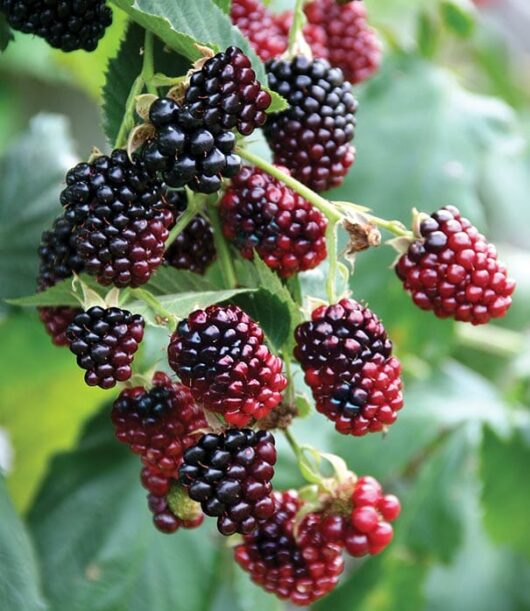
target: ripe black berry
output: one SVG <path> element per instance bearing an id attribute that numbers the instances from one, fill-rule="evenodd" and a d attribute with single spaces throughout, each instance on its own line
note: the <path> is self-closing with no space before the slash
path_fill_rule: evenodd
<path id="1" fill-rule="evenodd" d="M 224 236 L 236 244 L 245 259 L 253 259 L 254 248 L 267 265 L 285 279 L 297 272 L 313 269 L 326 257 L 325 233 L 327 225 L 327 221 L 324 215 L 299 195 L 286 186 L 259 169 L 244 167 L 233 180 L 220 203 L 220 211 Z"/>
<path id="2" fill-rule="evenodd" d="M 151 105 L 149 118 L 155 129 L 155 136 L 144 145 L 142 157 L 150 173 L 161 173 L 165 182 L 171 187 L 180 188 L 188 185 L 192 190 L 203 193 L 213 193 L 220 189 L 223 177 L 230 178 L 240 170 L 241 160 L 234 152 L 236 141 L 234 134 L 217 126 L 208 126 L 200 113 L 193 111 L 189 105 L 180 106 L 171 98 L 159 98 Z"/>
<path id="3" fill-rule="evenodd" d="M 75 227 L 74 244 L 87 272 L 97 276 L 99 282 L 105 285 L 113 284 L 119 287 L 140 286 L 148 281 L 153 271 L 163 262 L 164 244 L 168 234 L 168 230 L 174 219 L 167 199 L 165 186 L 147 173 L 142 162 L 135 158 L 132 163 L 124 150 L 114 150 L 110 157 L 100 156 L 90 163 L 81 163 L 69 171 L 66 178 L 67 186 L 61 194 L 61 201 L 65 209 L 65 215 Z"/>
<path id="4" fill-rule="evenodd" d="M 273 151 L 275 163 L 289 168 L 293 176 L 314 190 L 323 191 L 340 185 L 353 162 L 355 150 L 350 143 L 354 136 L 356 101 L 340 69 L 331 67 L 325 59 L 312 61 L 300 55 L 291 61 L 272 60 L 267 63 L 270 87 L 288 100 L 290 106 L 287 110 L 269 115 L 264 131 L 268 142 Z"/>
<path id="5" fill-rule="evenodd" d="M 447 206 L 434 213 L 420 224 L 420 238 L 410 245 L 407 252 L 400 257 L 395 269 L 406 290 L 411 293 L 414 303 L 424 310 L 432 310 L 437 317 L 443 318 L 452 317 L 457 321 L 468 322 L 474 325 L 485 324 L 493 318 L 503 317 L 511 306 L 515 283 L 507 274 L 506 266 L 498 261 L 495 246 L 487 242 L 484 236 L 453 206 Z"/>
<path id="6" fill-rule="evenodd" d="M 228 129 L 236 128 L 242 134 L 248 136 L 258 127 L 263 126 L 266 120 L 266 111 L 271 103 L 271 95 L 261 88 L 248 57 L 238 47 L 230 47 L 207 61 L 203 67 L 192 74 L 189 86 L 185 94 L 185 103 L 191 105 L 192 110 L 202 116 L 206 126 Z"/>
<path id="7" fill-rule="evenodd" d="M 326 541 L 321 532 L 322 516 L 316 513 L 310 513 L 297 523 L 297 515 L 303 506 L 303 502 L 293 490 L 282 493 L 273 492 L 275 507 L 274 514 L 267 520 L 259 523 L 257 529 L 250 534 L 244 536 L 244 542 L 234 549 L 235 560 L 250 576 L 253 582 L 282 599 L 288 600 L 295 605 L 308 606 L 334 589 L 344 568 L 340 544 Z"/>
<path id="8" fill-rule="evenodd" d="M 79 367 L 86 370 L 85 381 L 89 386 L 99 386 L 105 389 L 113 387 L 118 381 L 122 382 L 128 380 L 132 376 L 131 365 L 139 344 L 143 338 L 144 328 L 144 321 L 142 317 L 116 307 L 105 309 L 97 305 L 88 310 L 77 314 L 67 330 L 67 337 L 71 351 L 76 355 Z"/>
<path id="9" fill-rule="evenodd" d="M 112 13 L 110 8 L 106 6 L 105 0 L 93 0 L 89 2 L 77 0 L 0 0 L 0 9 L 4 12 L 11 27 L 16 30 L 43 38 L 53 47 L 69 52 L 80 49 L 87 51 L 94 51 L 108 26 L 112 23 Z"/>
<path id="10" fill-rule="evenodd" d="M 222 414 L 227 422 L 235 426 L 245 426 L 253 419 L 264 418 L 281 400 L 281 394 L 287 383 L 282 373 L 282 362 L 280 358 L 270 353 L 265 343 L 262 329 L 245 313 L 237 306 L 221 306 L 213 305 L 204 310 L 197 310 L 179 324 L 170 342 L 168 349 L 169 364 L 184 384 L 190 388 L 196 401 L 206 409 Z"/>
<path id="11" fill-rule="evenodd" d="M 358 436 L 382 430 L 396 420 L 398 411 L 403 405 L 400 363 L 392 354 L 392 345 L 381 322 L 372 311 L 352 300 L 344 299 L 337 304 L 319 307 L 313 312 L 311 321 L 303 323 L 297 327 L 295 334 L 297 344 L 294 353 L 305 373 L 305 379 L 315 398 L 317 410 L 333 421 L 338 432 Z"/>
<path id="12" fill-rule="evenodd" d="M 183 452 L 197 441 L 197 436 L 207 425 L 202 412 L 195 403 L 188 388 L 180 384 L 174 383 L 165 373 L 157 372 L 153 377 L 153 385 L 147 389 L 142 386 L 124 389 L 114 403 L 111 416 L 115 427 L 116 439 L 129 445 L 132 451 L 141 456 L 143 464 L 148 467 L 151 473 L 174 478 L 178 478 L 178 469 L 182 461 Z"/>
<path id="13" fill-rule="evenodd" d="M 216 253 L 212 226 L 204 216 L 198 214 L 166 249 L 165 259 L 168 264 L 178 269 L 188 270 L 200 274 L 204 274 L 206 270 L 216 258 Z M 184 192 L 174 191 L 169 194 L 169 200 L 175 212 L 176 222 L 187 206 L 187 198 Z"/>
<path id="14" fill-rule="evenodd" d="M 260 521 L 271 517 L 274 510 L 274 503 L 270 495 L 272 488 L 270 481 L 273 477 L 276 454 L 274 438 L 270 432 L 245 429 L 230 429 L 225 433 L 217 435 L 213 434 L 205 434 L 196 445 L 187 449 L 184 453 L 184 460 L 180 470 L 180 482 L 186 488 L 191 499 L 201 503 L 202 509 L 206 515 L 217 517 L 217 525 L 220 533 L 227 536 L 237 532 L 245 534 L 252 532 Z"/>

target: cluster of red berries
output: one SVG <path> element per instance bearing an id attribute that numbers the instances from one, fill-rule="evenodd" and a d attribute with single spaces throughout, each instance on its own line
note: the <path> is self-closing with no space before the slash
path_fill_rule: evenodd
<path id="1" fill-rule="evenodd" d="M 304 36 L 315 58 L 328 60 L 332 65 L 341 69 L 349 82 L 356 83 L 366 80 L 378 70 L 381 60 L 381 44 L 375 31 L 368 25 L 366 8 L 361 0 L 342 4 L 334 0 L 313 0 L 305 4 L 304 9 L 307 21 L 303 31 Z M 247 37 L 260 58 L 265 61 L 279 57 L 287 48 L 289 32 L 294 14 L 290 10 L 280 14 L 274 14 L 259 0 L 232 0 L 231 11 L 232 20 Z"/>

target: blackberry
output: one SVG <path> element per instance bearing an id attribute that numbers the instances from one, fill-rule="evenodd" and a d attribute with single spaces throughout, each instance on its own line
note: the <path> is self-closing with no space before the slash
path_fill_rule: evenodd
<path id="1" fill-rule="evenodd" d="M 354 132 L 357 103 L 340 69 L 331 67 L 327 61 L 319 59 L 312 61 L 302 55 L 290 61 L 272 60 L 267 63 L 270 87 L 284 97 L 291 104 L 287 110 L 269 115 L 264 131 L 267 140 L 272 149 L 275 163 L 289 168 L 293 176 L 315 191 L 324 191 L 341 184 L 355 157 L 355 150 L 351 144 Z"/>
<path id="2" fill-rule="evenodd" d="M 204 515 L 200 510 L 200 506 L 189 499 L 177 482 L 168 479 L 167 490 L 165 494 L 158 495 L 151 492 L 147 497 L 149 509 L 153 515 L 153 523 L 158 530 L 166 534 L 172 534 L 180 528 L 190 529 L 199 527 L 204 522 Z"/>
<path id="3" fill-rule="evenodd" d="M 333 421 L 338 432 L 358 436 L 382 430 L 396 420 L 397 411 L 403 407 L 402 388 L 399 362 L 392 354 L 392 345 L 381 322 L 372 311 L 352 300 L 342 299 L 338 304 L 318 307 L 313 313 L 311 321 L 300 324 L 295 331 L 296 346 L 294 352 L 304 371 L 306 382 L 311 389 L 316 403 L 317 410 Z"/>
<path id="4" fill-rule="evenodd" d="M 407 252 L 400 257 L 395 268 L 397 274 L 416 305 L 425 310 L 432 310 L 438 318 L 452 317 L 456 320 L 476 325 L 488 323 L 492 318 L 503 317 L 511 306 L 515 282 L 508 277 L 505 265 L 498 261 L 495 246 L 487 242 L 484 236 L 453 206 L 445 206 L 420 223 L 419 238 L 410 244 Z"/>
<path id="5" fill-rule="evenodd" d="M 294 490 L 282 493 L 274 492 L 275 511 L 272 517 L 266 521 L 260 523 L 254 532 L 244 536 L 244 542 L 234 548 L 234 558 L 242 569 L 249 573 L 252 581 L 267 591 L 296 605 L 305 606 L 311 604 L 334 589 L 344 568 L 340 545 L 325 541 L 321 533 L 322 515 L 314 513 L 307 514 L 295 529 L 297 513 L 303 508 L 303 502 Z"/>
<path id="6" fill-rule="evenodd" d="M 212 226 L 204 216 L 198 214 L 166 249 L 165 256 L 166 263 L 178 269 L 183 269 L 199 274 L 203 274 L 216 258 L 216 253 Z M 175 222 L 187 207 L 187 197 L 183 192 L 175 191 L 170 194 L 170 200 L 176 211 Z"/>
<path id="7" fill-rule="evenodd" d="M 247 534 L 253 531 L 261 520 L 270 518 L 274 511 L 274 503 L 271 497 L 272 487 L 270 481 L 273 477 L 276 458 L 275 440 L 270 432 L 245 429 L 231 429 L 222 434 L 205 434 L 196 445 L 187 449 L 184 453 L 183 464 L 180 469 L 180 482 L 186 488 L 191 499 L 200 503 L 204 513 L 209 516 L 217 517 L 217 526 L 220 533 L 227 536 L 236 533 Z"/>
<path id="8" fill-rule="evenodd" d="M 142 386 L 124 389 L 114 403 L 111 416 L 115 429 L 116 439 L 129 445 L 132 451 L 140 456 L 144 465 L 149 468 L 150 472 L 161 476 L 177 478 L 184 450 L 195 443 L 200 429 L 204 429 L 207 425 L 202 412 L 196 405 L 188 388 L 173 382 L 165 373 L 157 372 L 153 377 L 153 384 L 148 390 Z"/>
<path id="9" fill-rule="evenodd" d="M 245 167 L 233 180 L 220 203 L 220 212 L 224 236 L 234 243 L 246 259 L 253 259 L 254 248 L 267 265 L 281 276 L 286 278 L 298 272 L 312 269 L 327 257 L 325 235 L 327 224 L 326 216 L 295 192 L 260 169 Z"/>
<path id="10" fill-rule="evenodd" d="M 38 252 L 40 262 L 37 280 L 37 291 L 44 291 L 62 280 L 69 278 L 75 273 L 80 273 L 83 269 L 83 262 L 77 254 L 74 247 L 72 234 L 73 226 L 71 222 L 63 216 L 59 216 L 54 222 L 51 229 L 43 232 Z M 39 307 L 38 311 L 40 319 L 43 323 L 47 332 L 56 346 L 67 346 L 66 329 L 76 315 L 82 311 L 78 308 L 64 307 Z"/>
<path id="11" fill-rule="evenodd" d="M 398 518 L 401 509 L 399 500 L 393 495 L 384 495 L 380 484 L 375 478 L 368 476 L 358 478 L 350 492 L 336 505 L 340 508 L 338 513 L 334 512 L 331 504 L 331 511 L 322 521 L 321 529 L 323 537 L 326 541 L 342 545 L 351 556 L 358 557 L 378 554 L 386 548 L 393 538 L 393 526 L 389 523 Z"/>
<path id="12" fill-rule="evenodd" d="M 193 396 L 205 409 L 222 414 L 228 423 L 235 426 L 245 426 L 253 419 L 264 418 L 281 400 L 281 394 L 288 383 L 282 373 L 282 360 L 269 352 L 265 344 L 263 331 L 252 319 L 237 306 L 223 306 L 213 305 L 204 310 L 196 310 L 185 320 L 181 321 L 171 339 L 168 349 L 169 364 L 184 384 L 190 388 Z"/>
<path id="13" fill-rule="evenodd" d="M 115 149 L 110 156 L 100 156 L 90 163 L 80 163 L 69 171 L 66 178 L 67 186 L 61 194 L 61 202 L 65 209 L 65 215 L 75 227 L 74 241 L 78 254 L 82 258 L 85 271 L 96 276 L 101 284 L 122 287 L 130 286 L 137 287 L 147 282 L 155 269 L 163 262 L 164 244 L 170 227 L 174 220 L 166 195 L 165 185 L 148 174 L 142 162 L 137 157 L 131 162 L 124 150 Z"/>
<path id="14" fill-rule="evenodd" d="M 271 103 L 271 95 L 263 89 L 257 80 L 249 58 L 238 47 L 233 46 L 207 60 L 202 68 L 191 75 L 189 86 L 185 93 L 185 103 L 190 105 L 192 110 L 202 117 L 206 126 L 227 129 L 236 128 L 243 135 L 248 136 L 257 128 L 263 126 L 266 120 L 266 111 Z"/>
<path id="15" fill-rule="evenodd" d="M 306 28 L 311 27 L 321 28 L 326 39 L 326 52 L 324 56 L 332 65 L 341 69 L 346 79 L 352 83 L 358 83 L 367 79 L 378 70 L 381 62 L 382 47 L 376 32 L 367 23 L 367 15 L 366 8 L 363 2 L 352 2 L 341 5 L 334 0 L 314 0 L 305 5 L 304 9 L 308 22 Z M 315 57 L 321 57 L 322 45 L 308 40 Z"/>
<path id="16" fill-rule="evenodd" d="M 116 307 L 105 309 L 97 305 L 87 310 L 77 314 L 69 326 L 66 334 L 71 352 L 76 355 L 79 367 L 86 370 L 85 381 L 89 386 L 99 386 L 105 389 L 115 386 L 116 382 L 122 382 L 127 380 L 132 376 L 131 365 L 139 344 L 143 338 L 144 328 L 144 321 L 142 317 Z"/>
<path id="17" fill-rule="evenodd" d="M 161 173 L 165 182 L 171 187 L 180 188 L 188 186 L 195 191 L 203 193 L 214 193 L 221 188 L 223 177 L 230 178 L 238 172 L 241 166 L 241 158 L 233 152 L 237 141 L 234 133 L 216 126 L 210 126 L 206 124 L 207 115 L 194 111 L 189 105 L 179 106 L 172 98 L 159 98 L 151 105 L 149 117 L 156 134 L 144 144 L 142 156 L 150 173 Z"/>
<path id="18" fill-rule="evenodd" d="M 280 55 L 287 49 L 287 38 L 280 23 L 278 23 L 275 16 L 258 0 L 232 0 L 231 7 L 231 17 L 232 21 L 241 31 L 250 42 L 259 57 L 264 61 L 271 59 Z"/>
<path id="19" fill-rule="evenodd" d="M 88 2 L 76 0 L 63 0 L 59 1 L 47 0 L 1 0 L 0 5 L 0 10 L 4 12 L 8 22 L 11 27 L 24 33 L 35 35 L 45 39 L 53 47 L 68 52 L 77 50 L 94 51 L 107 28 L 112 22 L 112 11 L 106 4 L 105 0 L 92 0 Z"/>

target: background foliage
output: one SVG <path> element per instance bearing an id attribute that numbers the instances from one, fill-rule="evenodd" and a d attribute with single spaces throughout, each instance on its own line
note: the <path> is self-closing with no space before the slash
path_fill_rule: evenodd
<path id="1" fill-rule="evenodd" d="M 530 174 L 528 139 L 530 84 L 524 80 L 524 43 L 503 37 L 504 18 L 494 7 L 479 17 L 465 0 L 367 0 L 372 22 L 385 35 L 385 66 L 371 82 L 357 88 L 360 104 L 356 142 L 359 157 L 344 186 L 331 196 L 371 206 L 378 215 L 408 222 L 412 205 L 429 212 L 446 203 L 454 203 L 496 242 L 519 284 L 512 310 L 499 326 L 466 330 L 416 310 L 388 268 L 394 255 L 386 247 L 358 256 L 351 290 L 382 316 L 406 369 L 406 407 L 386 437 L 348 438 L 335 434 L 331 425 L 315 414 L 297 422 L 297 438 L 342 455 L 358 474 L 371 473 L 402 498 L 404 511 L 396 526 L 396 540 L 382 556 L 351 565 L 336 592 L 314 607 L 339 611 L 436 611 L 449 608 L 470 611 L 522 611 L 530 608 L 530 551 L 528 465 L 530 457 L 530 353 L 527 348 L 530 251 L 528 241 Z M 138 478 L 138 462 L 113 440 L 105 393 L 86 388 L 68 352 L 52 348 L 34 313 L 4 306 L 0 326 L 0 458 L 6 474 L 0 481 L 0 608 L 9 610 L 96 611 L 175 611 L 280 610 L 284 606 L 250 584 L 229 558 L 230 552 L 208 528 L 165 537 L 153 529 Z M 58 194 L 65 169 L 94 146 L 106 147 L 99 119 L 100 94 L 109 57 L 115 56 L 124 31 L 125 14 L 115 9 L 115 24 L 96 53 L 59 55 L 38 40 L 17 34 L 0 58 L 0 298 L 32 293 L 39 234 L 59 211 Z M 222 15 L 228 3 L 219 1 L 210 41 L 212 12 L 195 14 L 181 33 L 160 31 L 163 38 L 190 56 L 189 35 L 223 46 L 240 39 Z M 166 13 L 176 25 L 175 3 L 164 0 L 118 1 L 122 9 Z M 302 483 L 282 441 L 276 484 L 279 488 Z M 281 307 L 290 315 L 279 288 L 264 311 L 252 294 L 237 297 L 259 319 Z M 326 274 L 325 267 L 304 275 L 304 290 L 317 297 Z M 141 357 L 148 364 L 163 338 L 164 331 L 149 337 Z M 263 323 L 274 331 L 272 341 L 282 342 L 286 330 L 272 320 Z M 198 283 L 196 290 L 209 290 L 209 285 Z M 274 3 L 288 9 L 288 0 Z M 518 2 L 504 3 L 511 11 Z"/>

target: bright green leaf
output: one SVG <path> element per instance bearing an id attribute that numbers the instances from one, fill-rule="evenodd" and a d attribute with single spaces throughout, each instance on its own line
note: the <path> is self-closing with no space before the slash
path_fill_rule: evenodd
<path id="1" fill-rule="evenodd" d="M 440 37 L 440 32 L 439 25 L 429 11 L 424 10 L 420 12 L 418 16 L 417 35 L 418 47 L 422 55 L 427 58 L 432 58 L 436 53 Z"/>
<path id="2" fill-rule="evenodd" d="M 440 7 L 442 17 L 447 27 L 455 34 L 463 38 L 469 37 L 473 32 L 475 25 L 475 17 L 474 8 L 470 0 L 442 0 Z"/>

